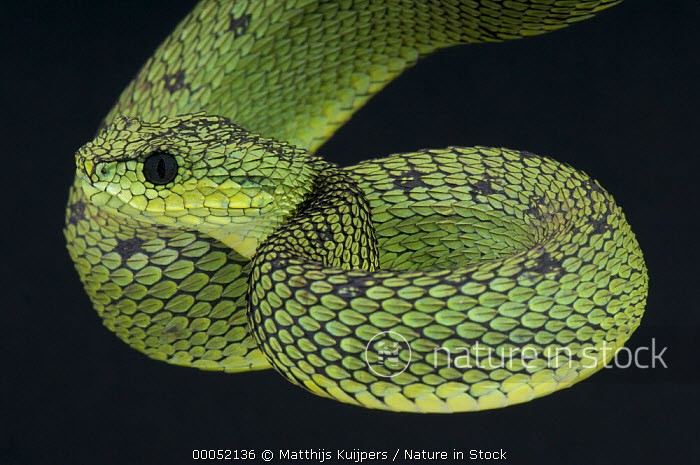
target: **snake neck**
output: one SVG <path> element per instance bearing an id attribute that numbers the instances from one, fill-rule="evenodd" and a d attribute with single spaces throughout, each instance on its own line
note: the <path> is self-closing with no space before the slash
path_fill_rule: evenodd
<path id="1" fill-rule="evenodd" d="M 288 221 L 261 243 L 253 263 L 271 262 L 274 267 L 283 266 L 294 260 L 317 263 L 321 266 L 348 269 L 374 270 L 378 268 L 379 256 L 376 235 L 372 222 L 369 204 L 362 190 L 350 176 L 335 165 L 319 159 L 310 159 L 310 165 L 316 174 L 309 194 Z"/>

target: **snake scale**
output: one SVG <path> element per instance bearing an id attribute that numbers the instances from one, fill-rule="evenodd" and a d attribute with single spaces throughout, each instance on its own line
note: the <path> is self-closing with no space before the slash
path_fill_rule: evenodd
<path id="1" fill-rule="evenodd" d="M 640 323 L 647 295 L 647 273 L 640 248 L 620 208 L 602 187 L 583 173 L 555 161 L 526 152 L 486 147 L 432 149 L 394 155 L 341 168 L 313 154 L 320 145 L 375 93 L 422 56 L 455 44 L 506 40 L 548 32 L 594 15 L 618 1 L 512 0 L 371 1 L 235 0 L 200 2 L 160 46 L 121 95 L 92 140 L 76 152 L 76 178 L 70 190 L 64 234 L 81 281 L 104 325 L 129 345 L 155 359 L 178 365 L 231 372 L 274 368 L 288 380 L 316 394 L 369 408 L 421 412 L 460 412 L 501 407 L 530 400 L 576 383 L 602 368 Z"/>

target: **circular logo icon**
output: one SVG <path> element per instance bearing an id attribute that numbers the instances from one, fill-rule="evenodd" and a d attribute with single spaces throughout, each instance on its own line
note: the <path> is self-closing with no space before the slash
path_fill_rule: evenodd
<path id="1" fill-rule="evenodd" d="M 410 346 L 407 340 L 399 333 L 392 331 L 384 331 L 374 335 L 367 344 L 365 350 L 365 360 L 371 372 L 378 377 L 391 378 L 404 372 L 410 363 L 412 354 Z M 399 357 L 403 350 L 408 350 L 408 360 L 403 360 Z"/>

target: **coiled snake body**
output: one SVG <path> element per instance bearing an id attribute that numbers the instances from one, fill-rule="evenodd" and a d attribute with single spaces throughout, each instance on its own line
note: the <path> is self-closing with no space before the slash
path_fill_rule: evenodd
<path id="1" fill-rule="evenodd" d="M 358 107 L 403 70 L 434 50 L 459 43 L 503 40 L 542 33 L 590 16 L 616 1 L 534 1 L 331 2 L 291 1 L 201 1 L 164 42 L 123 93 L 94 140 L 76 152 L 77 174 L 70 193 L 65 230 L 69 253 L 98 314 L 119 338 L 151 357 L 174 364 L 233 372 L 273 367 L 291 381 L 315 393 L 365 407 L 403 411 L 450 412 L 495 408 L 526 401 L 575 383 L 601 368 L 639 325 L 647 293 L 647 276 L 642 254 L 622 212 L 605 190 L 584 174 L 552 160 L 524 152 L 486 147 L 422 150 L 340 168 L 312 154 Z"/>

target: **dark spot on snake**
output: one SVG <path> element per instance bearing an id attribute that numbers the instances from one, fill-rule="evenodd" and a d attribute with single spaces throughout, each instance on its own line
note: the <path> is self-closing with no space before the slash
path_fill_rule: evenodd
<path id="1" fill-rule="evenodd" d="M 425 183 L 421 181 L 422 173 L 412 168 L 411 169 L 404 171 L 398 176 L 394 177 L 393 184 L 396 188 L 403 189 L 413 189 L 423 187 L 427 187 Z"/>
<path id="2" fill-rule="evenodd" d="M 598 217 L 591 219 L 590 223 L 592 224 L 593 228 L 590 234 L 592 235 L 597 234 L 603 234 L 611 229 L 607 222 L 605 217 Z"/>
<path id="3" fill-rule="evenodd" d="M 528 260 L 529 265 L 525 270 L 525 272 L 534 272 L 540 274 L 556 273 L 557 278 L 563 275 L 564 271 L 559 261 L 555 259 L 546 251 L 542 250 L 541 254 Z M 534 262 L 534 265 L 529 263 Z"/>
<path id="4" fill-rule="evenodd" d="M 84 218 L 85 212 L 85 201 L 79 200 L 70 205 L 69 209 L 70 211 L 69 216 L 67 222 L 70 224 L 76 225 L 80 219 Z"/>
<path id="5" fill-rule="evenodd" d="M 475 194 L 484 196 L 494 194 L 495 191 L 490 183 L 483 179 L 481 179 L 470 185 L 472 188 Z"/>
<path id="6" fill-rule="evenodd" d="M 538 220 L 543 221 L 547 220 L 547 215 L 543 212 L 543 208 L 546 203 L 545 199 L 541 196 L 534 195 L 529 198 L 529 206 L 524 212 L 526 215 Z"/>
<path id="7" fill-rule="evenodd" d="M 133 237 L 125 240 L 117 238 L 117 244 L 114 249 L 114 252 L 118 253 L 122 259 L 122 261 L 125 261 L 134 254 L 139 252 L 143 252 L 142 247 L 144 240 L 137 237 Z"/>
<path id="8" fill-rule="evenodd" d="M 362 292 L 358 288 L 353 286 L 344 285 L 336 288 L 336 295 L 348 298 L 353 298 L 361 296 Z"/>
<path id="9" fill-rule="evenodd" d="M 185 74 L 184 70 L 180 69 L 175 73 L 163 76 L 164 85 L 164 89 L 170 92 L 171 94 L 185 87 L 189 87 L 185 82 Z"/>
<path id="10" fill-rule="evenodd" d="M 234 31 L 234 38 L 237 38 L 243 35 L 247 30 L 250 24 L 251 18 L 251 14 L 245 14 L 238 17 L 231 16 L 228 31 Z"/>

